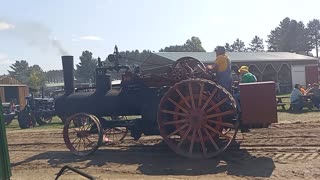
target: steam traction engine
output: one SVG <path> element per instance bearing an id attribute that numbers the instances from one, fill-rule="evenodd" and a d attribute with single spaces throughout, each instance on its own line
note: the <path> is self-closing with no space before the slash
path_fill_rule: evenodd
<path id="1" fill-rule="evenodd" d="M 130 72 L 128 67 L 120 65 L 118 61 L 121 57 L 116 49 L 114 54 L 108 55 L 108 60 L 114 64 L 113 66 L 103 67 L 100 60 L 96 69 L 96 84 L 95 91 L 87 92 L 74 92 L 73 79 L 73 56 L 62 56 L 65 88 L 65 94 L 55 100 L 55 106 L 56 114 L 66 121 L 63 131 L 64 138 L 67 148 L 75 154 L 83 156 L 93 153 L 105 139 L 105 135 L 109 130 L 120 131 L 121 127 L 129 129 L 133 138 L 138 140 L 142 135 L 161 135 L 171 149 L 180 155 L 193 158 L 213 157 L 223 152 L 235 139 L 239 126 L 239 120 L 235 100 L 229 92 L 215 82 L 215 76 L 207 70 L 204 64 L 195 58 L 187 57 L 181 58 L 171 65 L 159 67 L 165 69 L 165 73 L 157 74 L 140 72 L 139 67 Z M 106 71 L 117 71 L 125 69 L 120 87 L 112 86 L 110 76 Z M 132 120 L 121 120 L 114 118 L 109 119 L 105 117 L 125 117 L 127 116 L 140 117 Z"/>

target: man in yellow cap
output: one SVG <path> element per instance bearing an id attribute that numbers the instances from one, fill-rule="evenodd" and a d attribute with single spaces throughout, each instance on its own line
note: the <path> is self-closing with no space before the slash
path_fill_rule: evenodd
<path id="1" fill-rule="evenodd" d="M 239 72 L 241 77 L 241 81 L 239 82 L 244 83 L 248 83 L 257 82 L 257 79 L 255 75 L 249 72 L 249 68 L 246 66 L 241 66 L 238 71 Z"/>

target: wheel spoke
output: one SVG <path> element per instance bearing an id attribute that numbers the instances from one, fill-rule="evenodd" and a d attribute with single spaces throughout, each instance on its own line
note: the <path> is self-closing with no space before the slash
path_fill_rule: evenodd
<path id="1" fill-rule="evenodd" d="M 202 98 L 204 86 L 204 83 L 200 83 L 200 89 L 198 103 L 198 108 L 200 108 L 202 104 Z"/>
<path id="2" fill-rule="evenodd" d="M 87 131 L 91 128 L 93 124 L 89 123 L 86 125 L 85 131 L 86 130 Z"/>
<path id="3" fill-rule="evenodd" d="M 180 109 L 186 113 L 188 113 L 188 111 L 176 102 L 170 98 L 168 98 L 168 100 Z"/>
<path id="4" fill-rule="evenodd" d="M 189 134 L 191 130 L 191 126 L 189 126 L 188 130 L 186 132 L 183 136 L 179 143 L 178 142 L 178 147 L 180 147 L 185 140 Z"/>
<path id="5" fill-rule="evenodd" d="M 76 142 L 78 143 L 73 143 L 72 145 L 76 144 L 75 145 L 74 147 L 77 151 L 78 150 L 78 146 L 79 146 L 80 139 Z"/>
<path id="6" fill-rule="evenodd" d="M 80 132 L 75 128 L 70 128 L 68 131 L 70 130 L 75 133 Z"/>
<path id="7" fill-rule="evenodd" d="M 191 142 L 189 149 L 189 154 L 192 154 L 193 153 L 193 149 L 196 136 L 196 132 L 194 129 L 193 132 Z"/>
<path id="8" fill-rule="evenodd" d="M 105 131 L 105 133 L 107 133 L 111 132 L 111 129 L 109 128 L 108 127 Z"/>
<path id="9" fill-rule="evenodd" d="M 214 114 L 208 115 L 207 116 L 208 119 L 216 117 L 224 116 L 227 115 L 235 113 L 234 112 L 234 110 L 230 110 L 226 111 Z"/>
<path id="10" fill-rule="evenodd" d="M 234 130 L 235 126 L 233 124 L 229 123 L 222 122 L 213 120 L 208 120 L 208 122 L 213 123 L 219 125 L 221 125 L 226 127 L 233 128 Z"/>
<path id="11" fill-rule="evenodd" d="M 169 138 L 182 130 L 188 126 L 190 125 L 186 124 L 182 126 L 177 129 L 173 132 L 166 137 Z"/>
<path id="12" fill-rule="evenodd" d="M 83 143 L 84 151 L 87 149 L 86 144 L 85 138 L 81 138 L 83 139 Z"/>
<path id="13" fill-rule="evenodd" d="M 214 140 L 211 135 L 208 131 L 207 128 L 202 129 L 204 130 L 204 131 L 207 135 L 210 141 L 213 145 L 216 150 L 219 150 L 219 148 L 215 141 Z"/>
<path id="14" fill-rule="evenodd" d="M 224 103 L 228 100 L 228 97 L 225 97 L 224 99 L 220 101 L 216 104 L 207 110 L 207 113 L 215 109 Z"/>
<path id="15" fill-rule="evenodd" d="M 70 143 L 73 144 L 74 144 L 77 139 L 80 139 L 77 137 Z"/>
<path id="16" fill-rule="evenodd" d="M 76 123 L 75 125 L 78 127 L 80 133 L 81 132 L 83 131 L 83 126 L 82 125 L 78 126 L 80 125 Z M 78 122 L 79 122 L 79 121 L 78 120 Z"/>
<path id="17" fill-rule="evenodd" d="M 162 110 L 163 114 L 164 113 L 175 115 L 182 116 L 186 117 L 188 115 L 184 113 L 179 113 L 174 111 L 166 110 Z"/>
<path id="18" fill-rule="evenodd" d="M 222 136 L 230 140 L 233 138 L 229 136 L 220 132 L 208 125 L 205 125 L 206 128 L 219 135 L 220 136 Z"/>
<path id="19" fill-rule="evenodd" d="M 169 125 L 174 124 L 183 123 L 187 122 L 187 119 L 182 119 L 180 120 L 169 121 L 162 123 L 165 125 Z"/>
<path id="20" fill-rule="evenodd" d="M 186 99 L 182 94 L 179 89 L 175 89 L 177 93 L 178 93 L 181 98 L 182 100 L 183 98 L 184 103 L 189 107 L 187 108 L 191 108 L 191 107 L 189 103 Z"/>
<path id="21" fill-rule="evenodd" d="M 79 138 L 79 140 L 77 144 L 77 151 L 79 152 L 81 148 L 81 138 Z"/>
<path id="22" fill-rule="evenodd" d="M 113 127 L 112 132 L 113 141 L 115 141 L 116 137 L 115 139 L 115 132 L 113 131 L 115 131 Z"/>
<path id="23" fill-rule="evenodd" d="M 218 88 L 215 88 L 213 92 L 211 93 L 209 97 L 206 101 L 204 105 L 203 105 L 201 109 L 202 111 L 206 108 L 213 97 L 218 91 Z"/>
<path id="24" fill-rule="evenodd" d="M 195 105 L 194 98 L 192 90 L 191 81 L 188 85 L 189 92 L 191 100 L 192 108 L 195 109 Z"/>
<path id="25" fill-rule="evenodd" d="M 92 141 L 87 137 L 85 138 L 88 140 L 89 144 L 92 144 L 94 142 Z"/>
<path id="26" fill-rule="evenodd" d="M 206 149 L 202 135 L 201 128 L 200 130 L 199 128 L 198 133 L 200 140 L 201 145 L 204 156 L 207 156 L 207 149 Z"/>

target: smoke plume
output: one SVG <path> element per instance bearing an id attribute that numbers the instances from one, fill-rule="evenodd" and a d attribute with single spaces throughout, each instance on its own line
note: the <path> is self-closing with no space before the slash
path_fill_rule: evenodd
<path id="1" fill-rule="evenodd" d="M 3 32 L 20 40 L 22 40 L 26 43 L 31 46 L 40 48 L 42 50 L 52 50 L 56 51 L 61 55 L 66 55 L 67 53 L 66 49 L 64 49 L 60 42 L 52 36 L 51 31 L 44 25 L 40 23 L 36 22 L 28 22 L 8 23 L 8 21 L 5 21 L 0 19 L 0 24 L 3 23 L 11 24 L 13 28 L 8 28 Z"/>
<path id="2" fill-rule="evenodd" d="M 69 53 L 66 51 L 67 50 L 63 48 L 60 42 L 61 41 L 59 41 L 55 39 L 52 40 L 52 44 L 56 49 L 57 47 L 58 52 L 59 50 L 60 55 L 66 55 Z"/>

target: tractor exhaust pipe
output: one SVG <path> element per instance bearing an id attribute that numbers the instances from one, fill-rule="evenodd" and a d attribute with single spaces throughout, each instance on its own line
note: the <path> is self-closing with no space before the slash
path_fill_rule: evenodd
<path id="1" fill-rule="evenodd" d="M 74 91 L 74 71 L 73 56 L 62 56 L 63 73 L 64 81 L 64 90 L 66 95 L 72 94 Z"/>

